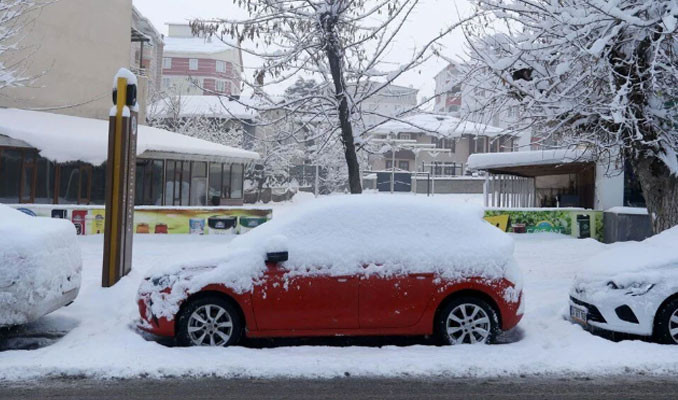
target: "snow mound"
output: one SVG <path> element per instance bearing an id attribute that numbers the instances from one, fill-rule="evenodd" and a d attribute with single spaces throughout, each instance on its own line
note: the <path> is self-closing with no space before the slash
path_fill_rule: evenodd
<path id="1" fill-rule="evenodd" d="M 366 273 L 393 275 L 412 273 L 434 273 L 445 279 L 453 280 L 479 276 L 490 281 L 505 278 L 516 284 L 519 293 L 522 288 L 521 275 L 513 258 L 513 239 L 483 220 L 482 207 L 452 205 L 443 201 L 418 197 L 373 195 L 369 196 L 336 196 L 304 204 L 303 208 L 277 218 L 232 241 L 222 260 L 199 260 L 189 265 L 177 265 L 154 269 L 139 292 L 153 293 L 151 285 L 160 282 L 173 286 L 172 294 L 180 297 L 200 290 L 209 284 L 223 284 L 239 293 L 250 291 L 257 279 L 261 278 L 266 270 L 265 261 L 267 252 L 289 251 L 289 260 L 283 264 L 288 271 L 288 276 L 317 275 L 339 276 Z M 160 299 L 154 299 L 154 314 L 171 317 L 174 310 L 163 309 Z"/>
<path id="2" fill-rule="evenodd" d="M 71 221 L 30 216 L 0 203 L 0 326 L 24 324 L 53 310 L 49 308 L 61 298 L 64 292 L 79 288 L 82 263 L 80 250 L 77 243 L 75 229 Z"/>

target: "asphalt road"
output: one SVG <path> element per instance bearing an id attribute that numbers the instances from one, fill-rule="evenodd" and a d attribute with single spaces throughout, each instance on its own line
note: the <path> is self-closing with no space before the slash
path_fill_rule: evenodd
<path id="1" fill-rule="evenodd" d="M 81 379 L 53 380 L 19 383 L 0 382 L 0 399 L 80 399 L 126 399 L 131 400 L 146 399 L 181 400 L 188 399 L 292 399 L 298 400 L 313 399 L 404 399 L 412 400 L 435 399 L 611 399 L 678 399 L 678 379 L 673 377 L 653 378 L 634 377 L 597 378 L 593 379 L 579 378 L 444 379 L 355 379 L 350 377 L 330 380 L 277 380 L 221 379 L 121 380 L 97 381 Z"/>

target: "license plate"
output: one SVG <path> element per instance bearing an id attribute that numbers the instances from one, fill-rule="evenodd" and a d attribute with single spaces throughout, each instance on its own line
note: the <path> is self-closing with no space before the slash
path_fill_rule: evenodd
<path id="1" fill-rule="evenodd" d="M 587 310 L 584 308 L 571 305 L 570 308 L 570 314 L 571 318 L 573 321 L 582 325 L 586 325 L 587 323 Z"/>

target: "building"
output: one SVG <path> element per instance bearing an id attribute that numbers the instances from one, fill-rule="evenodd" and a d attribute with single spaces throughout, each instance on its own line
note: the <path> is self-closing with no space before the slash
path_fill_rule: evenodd
<path id="1" fill-rule="evenodd" d="M 361 87 L 359 93 L 363 96 L 367 95 L 373 91 L 380 90 L 362 101 L 361 108 L 363 121 L 366 128 L 372 127 L 392 117 L 401 117 L 412 113 L 417 107 L 418 103 L 417 99 L 418 89 L 390 84 L 380 89 L 379 86 L 384 84 L 377 82 L 370 82 Z M 350 86 L 351 90 L 355 90 L 355 86 Z"/>
<path id="2" fill-rule="evenodd" d="M 145 17 L 133 6 L 132 21 L 131 70 L 135 75 L 147 78 L 145 98 L 151 99 L 161 90 L 162 76 L 162 64 L 164 49 L 164 36 L 160 34 L 150 21 Z"/>
<path id="3" fill-rule="evenodd" d="M 462 98 L 461 94 L 462 90 L 460 81 L 461 75 L 458 65 L 450 63 L 434 77 L 435 83 L 435 100 L 433 108 L 435 113 L 442 114 L 449 114 L 455 116 L 459 116 L 459 112 L 461 107 Z"/>
<path id="4" fill-rule="evenodd" d="M 70 205 L 103 205 L 105 188 L 105 164 L 108 146 L 108 121 L 15 109 L 0 109 L 0 202 L 12 204 L 16 203 Z M 173 206 L 214 206 L 243 204 L 243 184 L 245 167 L 260 157 L 255 153 L 145 126 L 139 126 L 137 144 L 136 205 Z"/>
<path id="5" fill-rule="evenodd" d="M 389 121 L 371 131 L 371 140 L 388 144 L 388 140 L 395 139 L 395 153 L 388 151 L 382 154 L 370 156 L 369 164 L 372 171 L 397 169 L 398 171 L 413 172 L 428 172 L 434 176 L 456 176 L 466 174 L 466 163 L 471 154 L 479 153 L 512 151 L 514 138 L 503 130 L 495 127 L 464 121 L 448 115 L 420 113 L 402 119 Z"/>
<path id="6" fill-rule="evenodd" d="M 111 80 L 120 67 L 130 67 L 131 42 L 132 0 L 93 1 L 89 0 L 54 1 L 24 17 L 24 28 L 21 33 L 20 51 L 11 53 L 10 58 L 1 60 L 6 66 L 25 59 L 23 76 L 35 78 L 31 84 L 21 87 L 4 89 L 0 101 L 0 107 L 48 110 L 55 113 L 92 118 L 107 119 L 111 105 Z M 139 101 L 142 105 L 146 99 L 140 97 Z M 141 78 L 140 86 L 144 84 Z"/>
<path id="7" fill-rule="evenodd" d="M 162 63 L 162 89 L 175 94 L 190 95 L 210 95 L 239 96 L 241 92 L 243 67 L 241 51 L 235 43 L 226 43 L 218 38 L 214 37 L 203 38 L 194 36 L 189 25 L 169 23 L 169 35 L 165 38 L 164 55 Z"/>

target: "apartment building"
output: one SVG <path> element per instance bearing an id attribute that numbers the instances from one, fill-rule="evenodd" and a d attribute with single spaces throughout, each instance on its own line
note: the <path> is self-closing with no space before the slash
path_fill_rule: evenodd
<path id="1" fill-rule="evenodd" d="M 239 96 L 241 92 L 243 67 L 241 50 L 234 43 L 214 37 L 206 38 L 194 36 L 189 25 L 170 23 L 168 27 L 168 36 L 164 39 L 165 44 L 162 65 L 162 89 L 171 94 L 192 95 L 208 95 Z"/>

